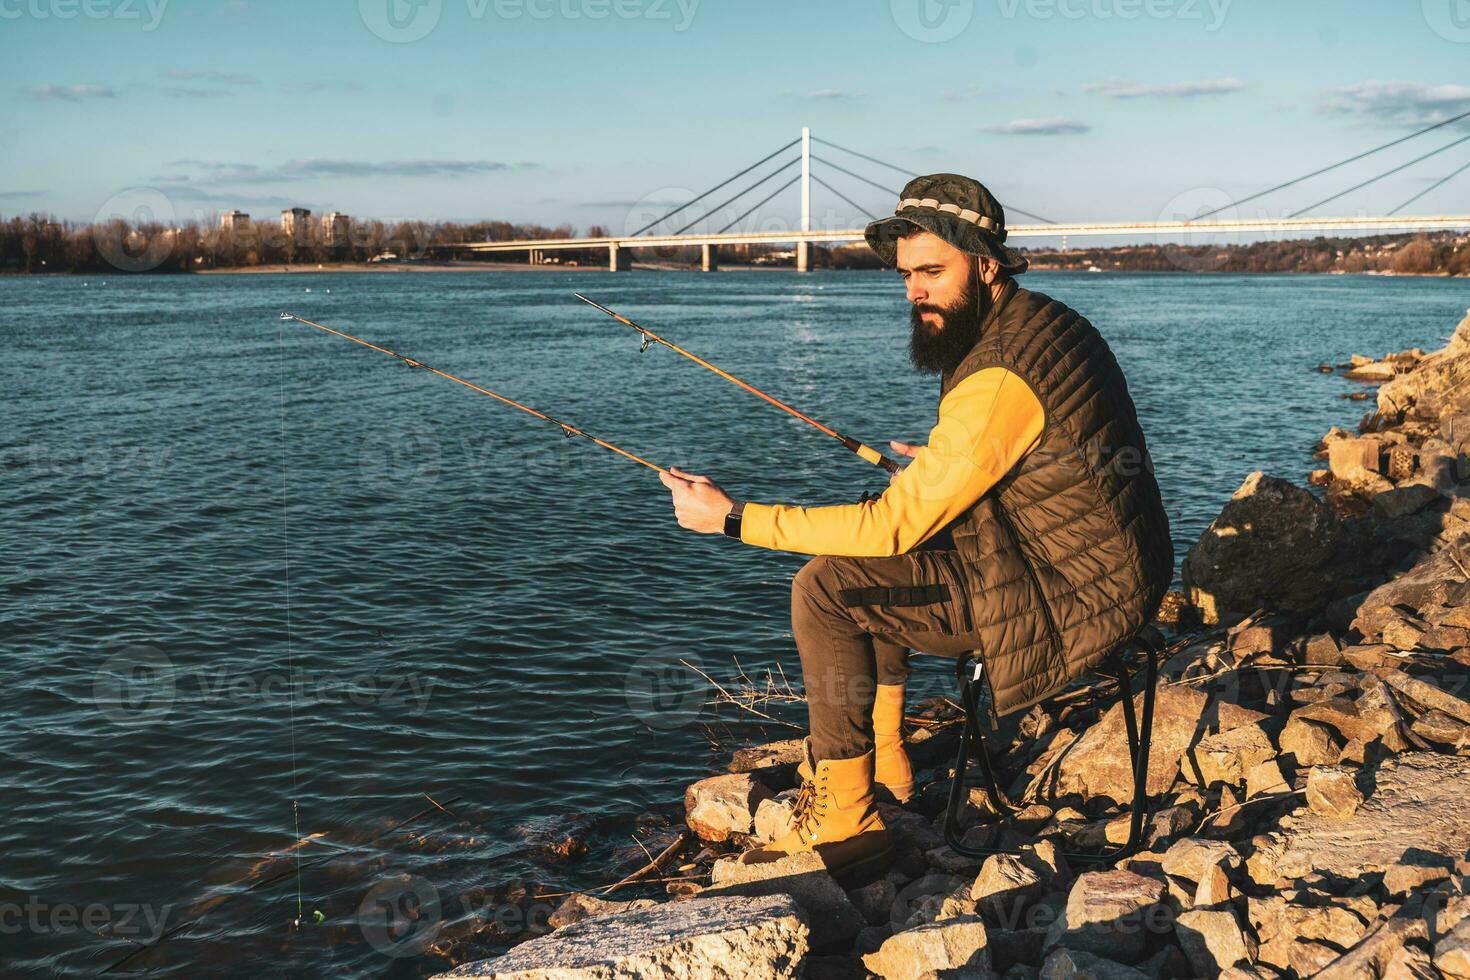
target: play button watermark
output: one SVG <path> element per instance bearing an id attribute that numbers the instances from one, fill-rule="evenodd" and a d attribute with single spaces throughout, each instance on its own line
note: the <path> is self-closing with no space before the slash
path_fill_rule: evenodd
<path id="1" fill-rule="evenodd" d="M 1429 27 L 1438 35 L 1447 40 L 1458 43 L 1470 43 L 1470 0 L 1421 0 L 1424 18 Z"/>
<path id="2" fill-rule="evenodd" d="M 359 12 L 365 26 L 376 36 L 391 43 L 410 43 L 421 39 L 429 34 L 438 24 L 442 11 L 442 0 L 359 0 Z"/>

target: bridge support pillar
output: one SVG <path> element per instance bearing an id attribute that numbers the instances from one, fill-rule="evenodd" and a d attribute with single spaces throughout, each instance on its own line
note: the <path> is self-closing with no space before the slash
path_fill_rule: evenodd
<path id="1" fill-rule="evenodd" d="M 544 256 L 542 250 L 536 249 L 531 249 L 529 255 L 529 264 L 534 265 L 544 264 Z"/>
<path id="2" fill-rule="evenodd" d="M 616 242 L 608 245 L 609 253 L 609 272 L 627 271 L 631 269 L 631 253 L 627 250 L 621 248 Z"/>
<path id="3" fill-rule="evenodd" d="M 806 272 L 810 271 L 810 243 L 803 241 L 799 241 L 796 245 L 796 271 L 801 272 Z"/>
<path id="4" fill-rule="evenodd" d="M 719 266 L 718 245 L 710 243 L 706 243 L 701 246 L 702 254 L 701 265 L 702 271 L 707 272 L 717 271 Z"/>

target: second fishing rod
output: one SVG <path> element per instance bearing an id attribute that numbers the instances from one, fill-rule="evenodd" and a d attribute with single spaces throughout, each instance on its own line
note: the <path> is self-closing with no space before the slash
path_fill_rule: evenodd
<path id="1" fill-rule="evenodd" d="M 893 475 L 903 469 L 898 462 L 856 439 L 838 432 L 756 387 L 678 345 L 671 342 L 607 307 L 578 292 L 576 298 L 640 333 L 644 338 L 644 349 L 651 343 L 658 343 L 691 360 L 842 443 L 846 448 L 866 461 Z"/>

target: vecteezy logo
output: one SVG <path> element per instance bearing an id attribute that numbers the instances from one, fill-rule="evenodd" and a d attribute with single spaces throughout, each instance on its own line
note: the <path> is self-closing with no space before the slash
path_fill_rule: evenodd
<path id="1" fill-rule="evenodd" d="M 1422 11 L 1426 22 L 1434 32 L 1444 39 L 1458 43 L 1470 43 L 1470 0 L 1422 0 Z"/>
<path id="2" fill-rule="evenodd" d="M 913 39 L 927 43 L 940 43 L 957 37 L 971 22 L 974 12 L 974 0 L 890 0 L 891 16 L 901 31 Z"/>
<path id="3" fill-rule="evenodd" d="M 1227 193 L 1220 188 L 1201 187 L 1187 190 L 1177 195 L 1167 203 L 1158 216 L 1158 223 L 1190 223 L 1189 229 L 1159 233 L 1161 249 L 1172 264 L 1181 269 L 1197 272 L 1215 271 L 1228 260 L 1228 254 L 1219 248 L 1212 247 L 1200 252 L 1197 247 L 1234 244 L 1239 241 L 1241 233 L 1220 228 L 1218 223 L 1237 220 L 1238 216 Z M 1177 236 L 1182 242 L 1173 241 Z"/>
<path id="4" fill-rule="evenodd" d="M 670 653 L 651 653 L 639 658 L 625 674 L 625 696 L 632 713 L 649 728 L 657 730 L 672 730 L 694 721 L 699 715 L 706 697 L 704 682 L 688 664 L 704 667 L 698 658 L 692 655 L 681 656 Z"/>
<path id="5" fill-rule="evenodd" d="M 393 43 L 408 43 L 422 39 L 436 27 L 442 11 L 442 0 L 359 0 L 359 10 L 362 21 L 373 34 L 386 41 Z"/>
<path id="6" fill-rule="evenodd" d="M 403 874 L 377 883 L 364 896 L 358 908 L 358 923 L 365 939 L 376 950 L 391 957 L 411 956 L 420 954 L 438 934 L 442 921 L 440 897 L 436 887 L 426 879 L 416 875 Z"/>
<path id="7" fill-rule="evenodd" d="M 127 727 L 139 727 L 159 721 L 170 712 L 175 696 L 176 685 L 173 666 L 169 658 L 156 648 L 143 645 L 131 645 L 100 663 L 93 680 L 93 700 L 99 711 L 114 724 Z"/>
<path id="8" fill-rule="evenodd" d="M 439 441 L 431 424 L 410 419 L 398 419 L 380 430 L 363 436 L 359 445 L 358 457 L 361 477 L 365 486 L 382 495 L 401 499 L 415 496 L 426 491 L 434 485 L 440 473 L 442 455 Z"/>
<path id="9" fill-rule="evenodd" d="M 97 211 L 93 219 L 95 247 L 102 258 L 118 270 L 126 272 L 148 272 L 163 264 L 174 252 L 178 230 L 175 226 L 175 210 L 171 200 L 161 191 L 148 187 L 134 187 L 123 190 L 109 198 Z"/>

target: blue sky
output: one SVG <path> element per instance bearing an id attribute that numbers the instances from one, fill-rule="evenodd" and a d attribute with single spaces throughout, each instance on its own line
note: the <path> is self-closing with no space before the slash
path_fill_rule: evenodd
<path id="1" fill-rule="evenodd" d="M 1058 220 L 1151 220 L 1242 196 L 1470 108 L 1470 0 L 465 0 L 0 0 L 0 215 L 44 211 L 82 221 L 147 193 L 184 219 L 234 207 L 267 216 L 290 204 L 380 218 L 502 219 L 630 229 L 642 214 L 684 200 L 812 127 L 814 134 L 920 172 L 951 170 L 980 177 L 1004 203 Z M 1287 213 L 1470 132 L 1450 126 L 1302 186 L 1246 206 L 1240 216 Z M 1312 213 L 1384 213 L 1470 160 L 1470 142 Z M 1470 212 L 1470 170 L 1409 208 L 1410 213 Z M 892 210 L 888 194 L 818 164 L 815 172 L 871 212 Z M 813 191 L 817 223 L 851 227 L 866 218 L 820 186 Z M 770 226 L 795 220 L 794 187 L 745 222 Z M 822 154 L 896 190 L 901 176 L 823 148 Z"/>

